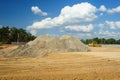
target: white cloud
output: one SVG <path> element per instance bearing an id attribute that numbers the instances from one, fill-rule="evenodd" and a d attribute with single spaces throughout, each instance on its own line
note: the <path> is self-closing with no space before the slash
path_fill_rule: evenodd
<path id="1" fill-rule="evenodd" d="M 69 6 L 64 7 L 61 11 L 61 13 L 59 17 L 65 21 L 66 22 L 71 22 L 69 23 L 73 22 L 71 23 L 80 22 L 87 22 L 92 21 L 96 18 L 98 17 L 95 15 L 96 10 L 97 11 L 96 7 L 92 5 L 89 3 L 85 2 L 85 3 L 76 4 L 71 7 Z"/>
<path id="2" fill-rule="evenodd" d="M 117 8 L 108 9 L 103 5 L 102 4 L 98 10 L 103 12 L 112 13 L 110 14 L 116 13 L 120 13 L 120 6 L 116 7 Z"/>
<path id="3" fill-rule="evenodd" d="M 120 6 L 118 6 L 118 7 L 110 9 L 107 10 L 108 13 L 120 13 Z"/>
<path id="4" fill-rule="evenodd" d="M 107 21 L 104 23 L 97 24 L 97 25 L 99 28 L 97 32 L 94 32 L 94 36 L 93 34 L 94 38 L 95 36 L 101 38 L 113 38 L 118 39 L 120 35 L 120 32 L 118 31 L 120 27 L 118 29 L 118 26 L 116 28 L 116 24 L 117 25 L 120 25 L 120 21 L 115 21 L 117 22 L 111 21 Z M 115 30 L 110 30 L 112 29 L 117 29 Z M 96 25 L 95 24 L 95 26 L 96 26 Z"/>
<path id="5" fill-rule="evenodd" d="M 42 21 L 35 22 L 30 26 L 26 27 L 29 29 L 42 29 L 51 28 L 55 26 L 55 24 L 51 18 L 45 18 L 47 19 L 43 19 Z"/>
<path id="6" fill-rule="evenodd" d="M 87 37 L 91 37 L 92 35 L 88 33 L 89 34 L 86 34 Z"/>
<path id="7" fill-rule="evenodd" d="M 87 2 L 83 2 L 83 3 L 76 4 L 72 6 L 65 6 L 65 7 L 61 9 L 60 13 L 57 17 L 51 18 L 49 17 L 44 19 L 40 21 L 35 22 L 34 21 L 32 25 L 27 26 L 27 29 L 30 30 L 31 33 L 35 35 L 36 33 L 37 35 L 37 30 L 42 29 L 47 29 L 57 27 L 63 27 L 59 29 L 64 29 L 72 31 L 82 32 L 91 32 L 93 30 L 94 26 L 91 24 L 89 24 L 90 22 L 94 21 L 98 16 L 96 14 L 97 11 L 100 12 L 98 15 L 102 16 L 104 12 L 111 13 L 115 13 L 120 12 L 120 6 L 116 7 L 117 8 L 108 9 L 103 5 L 99 6 L 101 7 L 97 9 L 96 7 L 91 4 Z M 107 21 L 103 24 L 98 24 L 96 25 L 100 28 L 96 34 L 108 36 L 107 35 L 111 36 L 110 35 L 114 36 L 118 34 L 119 33 L 114 32 L 106 31 L 104 30 L 108 28 L 105 28 L 106 25 L 109 25 L 106 27 L 110 26 L 111 29 L 120 29 L 120 21 Z M 40 10 L 37 6 L 33 6 L 34 9 L 31 8 L 34 13 L 37 14 L 39 13 L 40 14 L 45 16 L 45 14 L 42 14 L 44 13 L 46 13 L 46 15 L 48 14 L 45 12 L 42 13 L 42 12 L 42 10 Z M 89 34 L 85 33 L 84 37 L 85 36 L 91 36 L 93 37 L 94 35 Z M 64 33 L 64 30 L 61 30 L 59 31 Z M 88 25 L 83 25 L 87 23 Z"/>
<path id="8" fill-rule="evenodd" d="M 37 33 L 37 31 L 35 30 L 30 30 L 30 32 L 32 35 L 36 35 Z"/>
<path id="9" fill-rule="evenodd" d="M 35 22 L 31 25 L 26 28 L 31 29 L 43 29 L 56 27 L 61 26 L 65 27 L 64 26 L 72 25 L 76 25 L 78 22 L 79 24 L 85 22 L 89 22 L 95 20 L 97 17 L 95 14 L 97 10 L 96 7 L 91 4 L 87 2 L 83 2 L 83 3 L 72 5 L 74 6 L 66 6 L 63 8 L 62 8 L 59 16 L 52 18 L 47 18 L 37 22 Z M 83 28 L 82 30 L 84 30 Z"/>
<path id="10" fill-rule="evenodd" d="M 98 34 L 103 37 L 108 38 L 116 38 L 116 39 L 120 37 L 118 37 L 120 34 L 120 32 L 116 32 L 105 30 L 107 31 L 100 31 Z"/>
<path id="11" fill-rule="evenodd" d="M 109 27 L 110 26 L 111 29 L 120 29 L 120 21 L 115 21 L 117 22 L 111 21 L 106 21 L 106 23 Z"/>
<path id="12" fill-rule="evenodd" d="M 47 13 L 42 11 L 38 6 L 32 6 L 31 9 L 34 14 L 37 14 L 43 16 L 47 16 Z"/>
<path id="13" fill-rule="evenodd" d="M 77 25 L 69 26 L 65 26 L 65 29 L 73 31 L 78 31 L 89 32 L 93 29 L 93 25 L 91 24 L 90 24 L 86 26 Z"/>
<path id="14" fill-rule="evenodd" d="M 79 39 L 84 39 L 93 38 L 93 35 L 90 33 L 69 33 L 67 34 L 75 37 Z"/>
<path id="15" fill-rule="evenodd" d="M 98 23 L 98 27 L 103 28 L 104 26 L 103 22 L 102 24 L 101 22 L 99 25 Z"/>
<path id="16" fill-rule="evenodd" d="M 108 9 L 103 5 L 101 5 L 99 9 L 99 10 L 104 12 Z"/>

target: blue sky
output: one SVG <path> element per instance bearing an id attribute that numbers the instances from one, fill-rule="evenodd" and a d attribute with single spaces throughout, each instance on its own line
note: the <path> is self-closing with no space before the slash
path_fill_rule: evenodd
<path id="1" fill-rule="evenodd" d="M 37 36 L 42 34 L 46 34 L 58 36 L 65 34 L 71 35 L 81 39 L 82 38 L 86 39 L 87 38 L 92 38 L 97 36 L 101 38 L 103 37 L 105 38 L 109 38 L 114 37 L 112 38 L 120 39 L 120 0 L 0 0 L 0 26 L 8 26 L 20 28 L 23 28 L 35 35 Z"/>

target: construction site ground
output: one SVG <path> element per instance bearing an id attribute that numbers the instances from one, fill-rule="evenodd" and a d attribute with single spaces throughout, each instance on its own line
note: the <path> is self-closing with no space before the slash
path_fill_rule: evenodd
<path id="1" fill-rule="evenodd" d="M 2 56 L 4 53 L 0 55 L 0 80 L 120 80 L 120 48 L 112 47 L 89 47 L 90 52 L 76 52 L 70 53 L 72 52 L 66 53 L 54 53 L 48 54 L 43 57 L 38 57 L 34 58 L 28 57 L 14 57 L 6 58 Z M 3 51 L 10 51 L 18 47 L 19 46 L 13 45 L 7 45 L 7 46 L 1 49 L 0 48 L 0 52 Z"/>

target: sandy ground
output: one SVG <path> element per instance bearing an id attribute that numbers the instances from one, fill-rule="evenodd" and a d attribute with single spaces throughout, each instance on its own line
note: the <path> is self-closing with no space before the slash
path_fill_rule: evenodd
<path id="1" fill-rule="evenodd" d="M 5 50 L 6 51 L 15 49 L 19 46 L 17 45 L 12 45 L 7 44 L 0 46 L 1 47 L 0 51 Z"/>
<path id="2" fill-rule="evenodd" d="M 120 49 L 118 48 L 108 48 L 110 47 L 104 48 L 106 47 L 102 47 L 100 48 L 90 48 L 91 52 L 83 52 L 65 53 L 55 53 L 49 54 L 41 58 L 40 57 L 34 58 L 25 58 L 21 57 L 17 58 L 6 58 L 0 57 L 0 80 L 120 80 Z M 15 48 L 14 46 L 13 50 Z"/>
<path id="3" fill-rule="evenodd" d="M 89 47 L 90 52 L 120 52 L 120 48 L 118 47 Z"/>
<path id="4" fill-rule="evenodd" d="M 112 59 L 116 60 L 120 60 L 120 48 L 116 47 L 89 47 L 89 48 L 91 52 L 86 53 L 87 55 L 91 55 L 100 57 Z"/>

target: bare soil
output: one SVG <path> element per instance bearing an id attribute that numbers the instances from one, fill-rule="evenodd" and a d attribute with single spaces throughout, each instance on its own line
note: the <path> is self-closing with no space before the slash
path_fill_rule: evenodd
<path id="1" fill-rule="evenodd" d="M 89 47 L 90 52 L 120 52 L 120 47 L 106 47 L 102 46 L 104 47 Z"/>
<path id="2" fill-rule="evenodd" d="M 0 80 L 120 80 L 120 53 L 119 48 L 112 48 L 106 47 L 108 48 L 103 47 L 99 47 L 95 48 L 91 47 L 93 48 L 90 48 L 91 52 L 83 52 L 65 53 L 52 53 L 47 55 L 43 57 L 29 58 L 31 57 L 20 57 L 8 58 L 0 57 Z M 15 46 L 12 48 L 9 47 L 11 50 L 16 48 L 15 47 Z M 8 48 L 5 49 L 8 50 Z"/>

